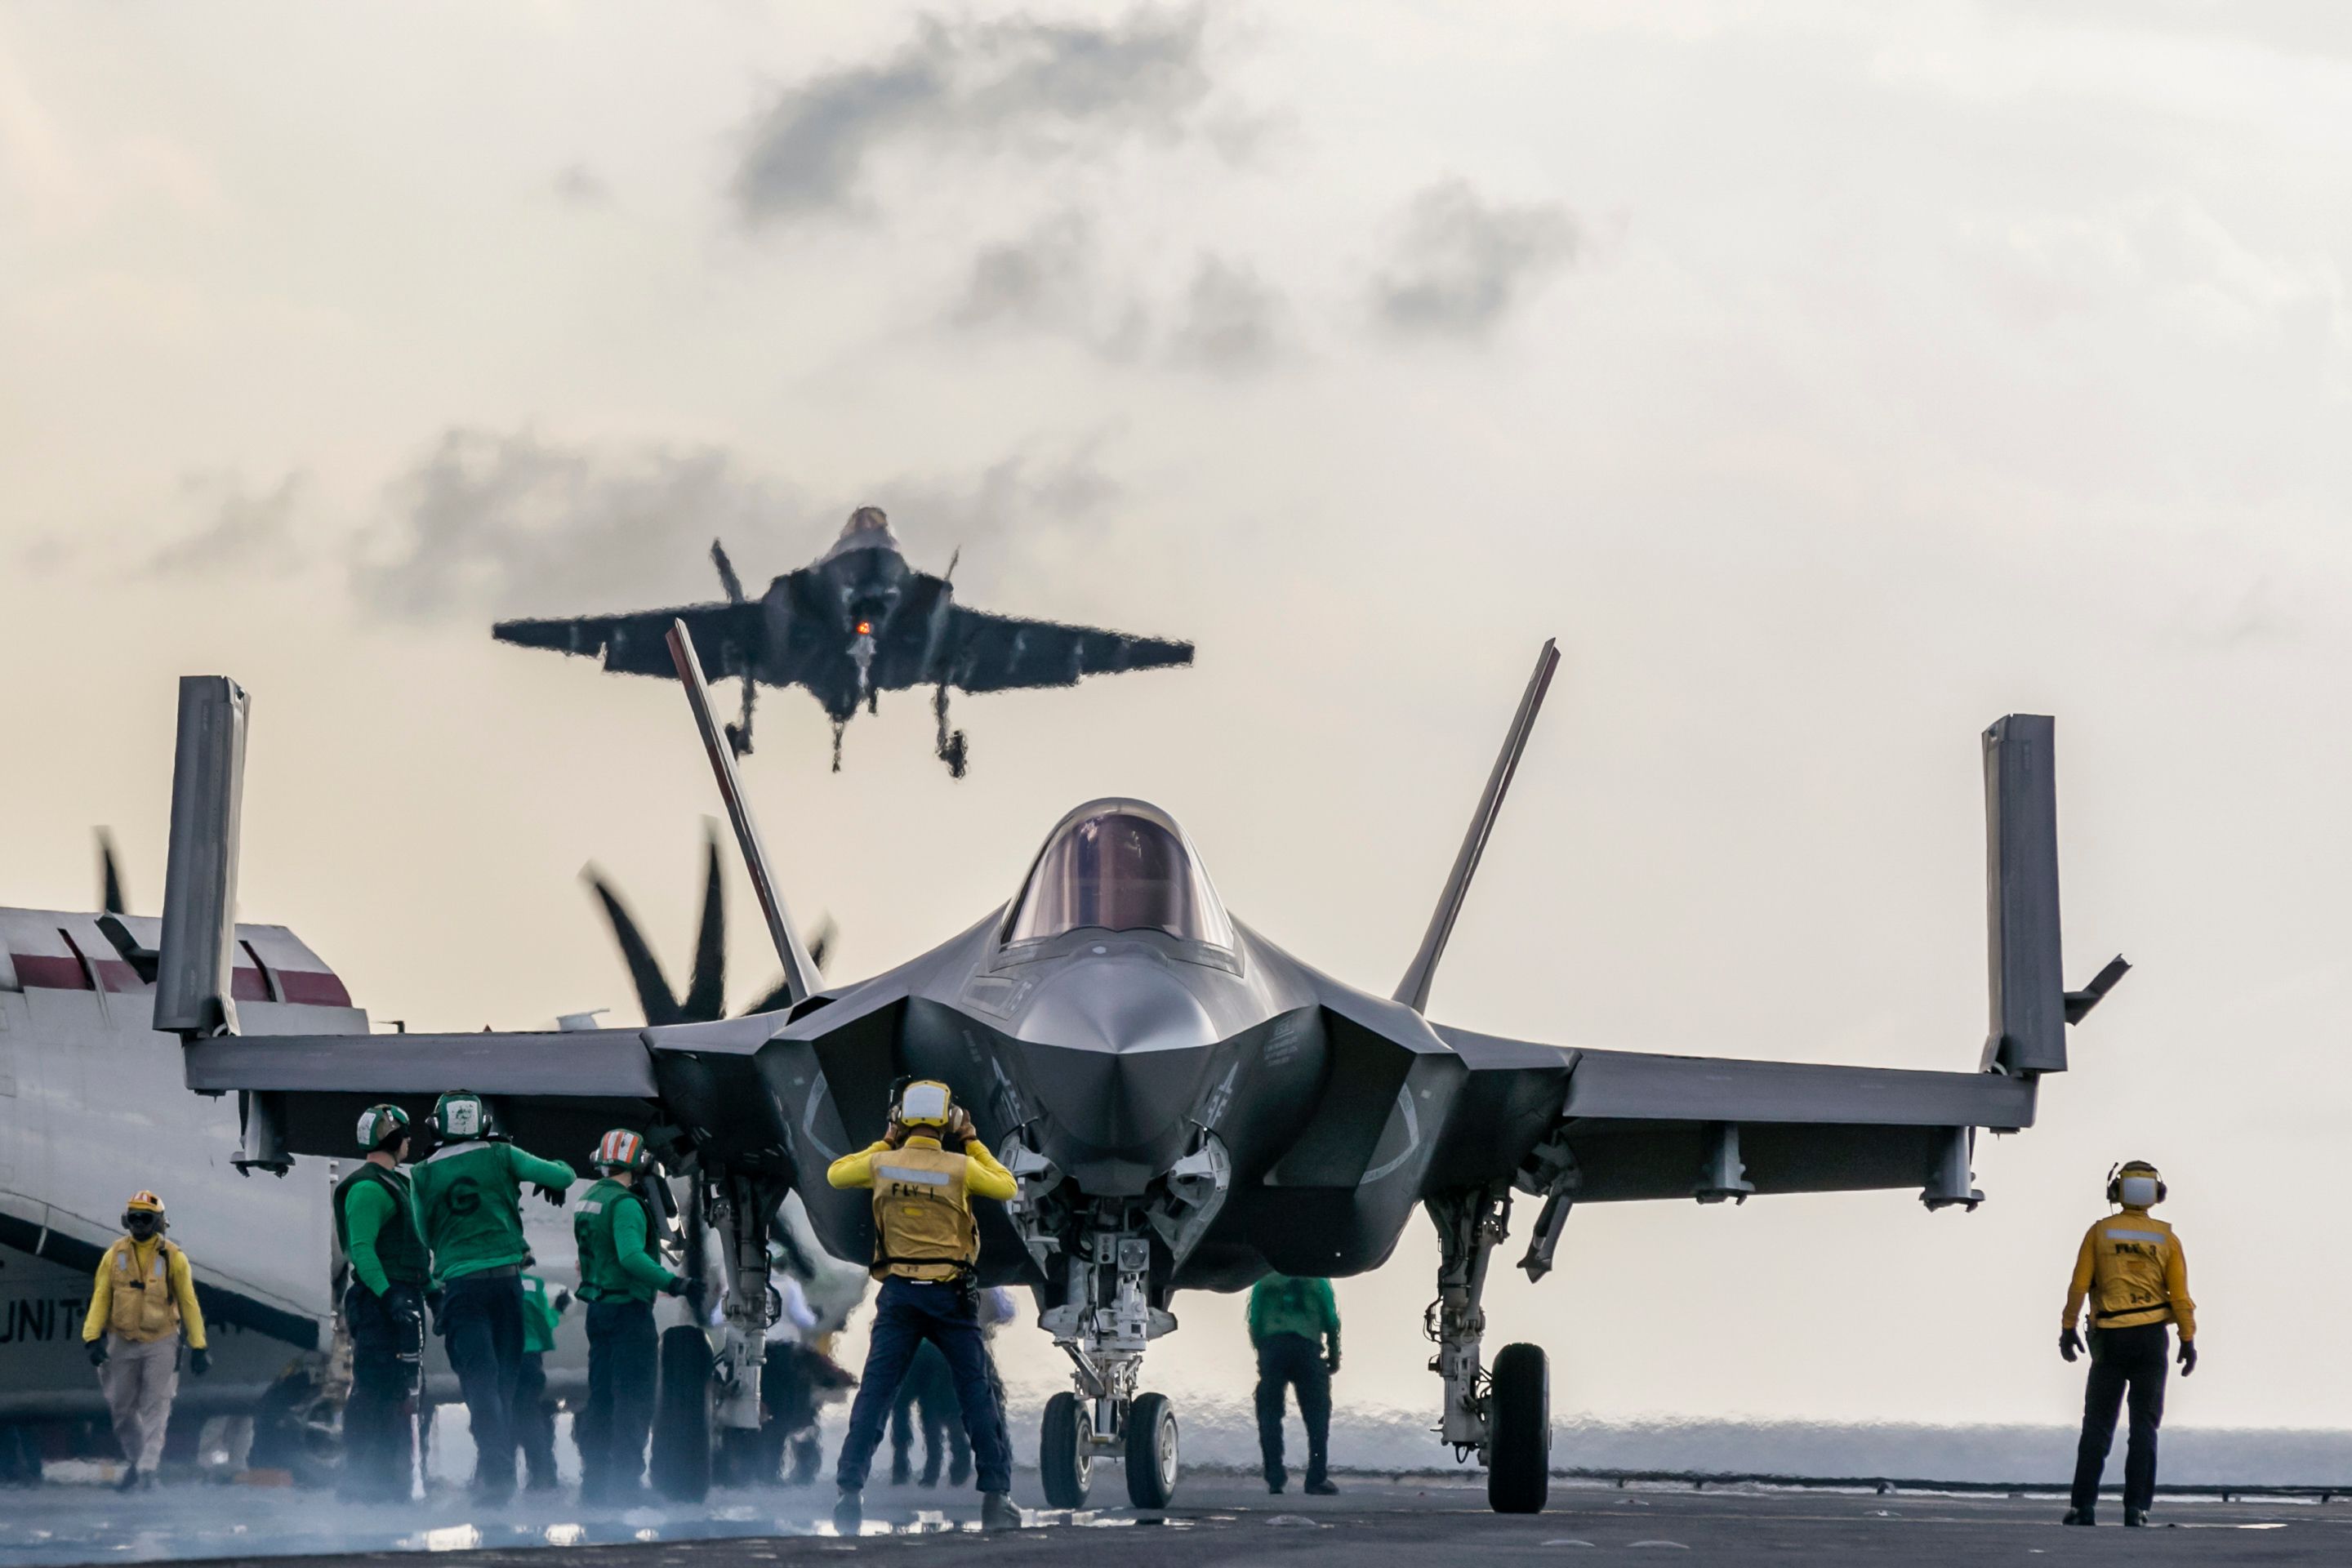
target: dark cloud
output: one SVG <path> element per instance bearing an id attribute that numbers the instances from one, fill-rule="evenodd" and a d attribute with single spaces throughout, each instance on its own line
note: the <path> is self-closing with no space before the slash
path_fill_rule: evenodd
<path id="1" fill-rule="evenodd" d="M 1202 58 L 1204 15 L 1198 6 L 1170 10 L 1141 6 L 1106 22 L 1041 20 L 1021 16 L 988 22 L 924 16 L 909 40 L 883 60 L 824 71 L 782 90 L 752 127 L 731 187 L 740 214 L 753 224 L 850 210 L 857 205 L 871 155 L 888 143 L 906 142 L 955 149 L 1012 147 L 1045 156 L 1087 151 L 1129 138 L 1176 139 L 1192 132 L 1212 86 Z"/>
<path id="2" fill-rule="evenodd" d="M 552 441 L 533 434 L 453 429 L 385 489 L 383 519 L 360 540 L 351 575 L 354 596 L 373 614 L 405 620 L 591 613 L 713 600 L 720 591 L 707 552 L 712 538 L 723 539 L 749 592 L 818 556 L 854 506 L 874 503 L 888 511 L 913 562 L 938 572 L 959 544 L 970 547 L 979 569 L 958 579 L 986 584 L 1034 542 L 1097 525 L 1118 490 L 1096 462 L 1093 448 L 1014 455 L 972 473 L 906 475 L 833 498 L 813 498 L 768 479 L 725 448 L 606 447 Z"/>
<path id="3" fill-rule="evenodd" d="M 962 294 L 949 315 L 954 325 L 968 330 L 997 329 L 1044 332 L 1070 338 L 1104 358 L 1121 362 L 1134 357 L 1147 326 L 1147 313 L 1136 300 L 1118 298 L 1104 281 L 1093 224 L 1082 212 L 1052 215 L 1019 238 L 982 247 L 973 258 Z"/>
<path id="4" fill-rule="evenodd" d="M 552 179 L 551 187 L 554 195 L 568 204 L 590 207 L 605 205 L 610 202 L 612 194 L 609 185 L 599 174 L 583 163 L 574 163 L 561 170 Z"/>
<path id="5" fill-rule="evenodd" d="M 1177 363 L 1227 374 L 1245 374 L 1265 368 L 1280 354 L 1286 306 L 1283 297 L 1248 264 L 1205 255 L 1201 257 L 1169 346 L 1171 357 Z"/>
<path id="6" fill-rule="evenodd" d="M 303 557 L 291 523 L 302 485 L 299 475 L 289 474 L 271 489 L 256 494 L 236 476 L 199 476 L 189 479 L 183 488 L 207 510 L 206 521 L 198 528 L 163 545 L 143 562 L 139 575 L 153 577 L 194 577 L 233 573 L 250 575 L 282 575 L 301 564 Z"/>
<path id="7" fill-rule="evenodd" d="M 655 447 L 616 452 L 552 442 L 531 434 L 454 429 L 386 489 L 384 518 L 361 539 L 351 583 L 362 605 L 387 617 L 420 620 L 455 615 L 562 614 L 640 606 L 668 599 L 717 597 L 707 552 L 713 537 L 723 538 L 747 578 L 784 544 L 781 524 L 797 515 L 798 507 L 722 449 Z"/>
<path id="8" fill-rule="evenodd" d="M 1410 202 L 1391 263 L 1376 280 L 1373 303 L 1376 319 L 1400 332 L 1481 337 L 1577 254 L 1581 236 L 1568 210 L 1555 203 L 1511 206 L 1488 203 L 1465 180 L 1454 176 L 1427 186 Z"/>

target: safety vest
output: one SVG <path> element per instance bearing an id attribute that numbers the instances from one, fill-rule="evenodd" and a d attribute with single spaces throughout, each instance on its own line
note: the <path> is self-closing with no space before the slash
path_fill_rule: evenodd
<path id="1" fill-rule="evenodd" d="M 979 1239 L 966 1184 L 966 1156 L 942 1149 L 909 1147 L 878 1150 L 872 1155 L 873 1208 L 877 1243 L 872 1275 L 878 1279 L 893 1275 L 921 1280 L 945 1280 L 960 1276 L 978 1261 Z"/>
<path id="2" fill-rule="evenodd" d="M 662 1258 L 649 1203 L 635 1189 L 607 1176 L 598 1181 L 575 1205 L 573 1221 L 580 1277 L 579 1296 L 584 1300 L 650 1301 L 656 1292 L 630 1275 L 623 1267 L 614 1226 L 614 1215 L 622 1205 L 635 1204 L 644 1213 L 646 1224 L 642 1253 L 658 1266 Z"/>
<path id="3" fill-rule="evenodd" d="M 180 1250 L 167 1239 L 158 1237 L 146 1279 L 140 1279 L 133 1239 L 127 1236 L 113 1242 L 106 1261 L 110 1273 L 109 1329 L 117 1336 L 131 1342 L 148 1342 L 171 1337 L 178 1331 L 181 1315 L 169 1279 L 169 1259 Z"/>
<path id="4" fill-rule="evenodd" d="M 348 1257 L 349 1247 L 347 1205 L 352 1194 L 364 1182 L 383 1186 L 394 1201 L 394 1215 L 379 1230 L 375 1239 L 376 1255 L 389 1283 L 422 1286 L 429 1281 L 428 1256 L 417 1226 L 409 1180 L 399 1173 L 386 1170 L 372 1162 L 363 1162 L 336 1187 L 331 1209 L 337 1247 Z"/>
<path id="5" fill-rule="evenodd" d="M 2179 1245 L 2168 1224 L 2142 1211 L 2125 1210 L 2092 1226 L 2087 1242 L 2093 1259 L 2093 1279 L 2089 1300 L 2094 1328 L 2114 1329 L 2174 1321 L 2179 1317 L 2171 1289 L 2171 1268 Z"/>

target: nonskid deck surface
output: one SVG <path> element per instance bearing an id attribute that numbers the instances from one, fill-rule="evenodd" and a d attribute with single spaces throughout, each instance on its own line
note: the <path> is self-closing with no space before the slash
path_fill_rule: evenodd
<path id="1" fill-rule="evenodd" d="M 1487 1511 L 1480 1485 L 1343 1477 L 1339 1498 L 1274 1497 L 1245 1478 L 1194 1476 L 1164 1517 L 1110 1508 L 1075 1515 L 1042 1509 L 1033 1474 L 1015 1485 L 1031 1526 L 1016 1534 L 981 1535 L 970 1490 L 870 1488 L 866 1532 L 853 1539 L 833 1532 L 830 1488 L 714 1494 L 704 1510 L 582 1510 L 567 1493 L 522 1497 L 501 1510 L 475 1510 L 460 1496 L 439 1497 L 405 1508 L 344 1508 L 320 1496 L 229 1486 L 182 1486 L 126 1498 L 87 1486 L 0 1493 L 0 1567 L 167 1559 L 262 1559 L 276 1564 L 394 1563 L 429 1554 L 450 1565 L 583 1563 L 598 1568 L 772 1568 L 775 1564 L 937 1559 L 943 1551 L 973 1563 L 1118 1563 L 1123 1568 L 1260 1562 L 1315 1565 L 1489 1563 L 1633 1557 L 1696 1563 L 2016 1563 L 2034 1555 L 2092 1563 L 2341 1563 L 2352 1560 L 2352 1501 L 2164 1500 L 2150 1531 L 2061 1529 L 2056 1498 L 1626 1488 L 1558 1482 L 1544 1515 L 1502 1518 Z M 1098 1479 L 1098 1493 L 1119 1497 L 1116 1470 Z"/>

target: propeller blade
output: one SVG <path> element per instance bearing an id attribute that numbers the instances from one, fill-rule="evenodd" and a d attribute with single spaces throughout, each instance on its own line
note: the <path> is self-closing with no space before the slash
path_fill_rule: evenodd
<path id="1" fill-rule="evenodd" d="M 102 912 L 120 915 L 130 913 L 120 873 L 116 846 L 110 829 L 100 826 L 96 834 L 100 856 L 102 888 L 101 892 Z"/>
<path id="2" fill-rule="evenodd" d="M 660 1026 L 688 1021 L 659 964 L 625 905 L 593 865 L 583 869 L 583 878 L 601 902 L 635 988 L 647 1026 Z"/>
<path id="3" fill-rule="evenodd" d="M 694 963 L 689 986 L 681 1009 L 682 1020 L 691 1022 L 713 1021 L 725 1016 L 725 922 L 720 847 L 715 822 L 706 822 L 706 873 Z"/>
<path id="4" fill-rule="evenodd" d="M 830 915 L 821 916 L 819 924 L 809 939 L 806 945 L 813 963 L 820 972 L 824 969 L 827 952 L 838 934 L 837 926 Z"/>
<path id="5" fill-rule="evenodd" d="M 746 1011 L 745 1016 L 784 1011 L 793 1006 L 793 999 L 789 984 L 780 981 L 774 988 Z"/>
<path id="6" fill-rule="evenodd" d="M 950 560 L 943 577 L 943 582 L 950 583 L 960 560 L 961 547 L 958 545 L 951 554 Z"/>
<path id="7" fill-rule="evenodd" d="M 714 538 L 710 553 L 728 600 L 731 604 L 743 604 L 746 598 L 741 584 L 720 542 Z"/>

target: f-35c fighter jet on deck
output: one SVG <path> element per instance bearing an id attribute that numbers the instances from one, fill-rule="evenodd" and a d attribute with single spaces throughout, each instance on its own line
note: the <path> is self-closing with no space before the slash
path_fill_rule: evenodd
<path id="1" fill-rule="evenodd" d="M 860 707 L 875 712 L 880 692 L 933 686 L 937 753 L 955 778 L 963 776 L 969 758 L 965 733 L 948 728 L 949 693 L 1068 686 L 1089 675 L 1192 663 L 1192 644 L 986 613 L 954 603 L 951 575 L 933 576 L 908 564 L 880 508 L 855 510 L 835 544 L 814 563 L 775 578 L 759 600 L 748 599 L 723 547 L 714 541 L 711 552 L 728 598 L 723 603 L 607 616 L 509 621 L 493 626 L 494 638 L 517 645 L 601 657 L 607 671 L 669 677 L 674 672 L 664 640 L 674 620 L 685 621 L 713 679 L 741 679 L 742 710 L 725 733 L 736 756 L 749 755 L 757 686 L 805 686 L 824 706 L 833 724 L 833 767 L 839 772 L 843 730 Z"/>
<path id="2" fill-rule="evenodd" d="M 361 1107 L 391 1097 L 422 1112 L 440 1089 L 474 1087 L 530 1148 L 584 1151 L 605 1125 L 640 1126 L 728 1242 L 737 1278 L 715 1348 L 694 1327 L 669 1331 L 664 1367 L 716 1367 L 722 1427 L 756 1427 L 768 1226 L 784 1193 L 797 1190 L 825 1247 L 847 1260 L 872 1257 L 869 1194 L 829 1188 L 826 1165 L 882 1135 L 892 1080 L 906 1074 L 946 1080 L 1020 1183 L 1014 1202 L 983 1207 L 982 1281 L 1028 1286 L 1075 1378 L 1045 1409 L 1039 1458 L 1050 1502 L 1080 1507 L 1098 1460 L 1119 1460 L 1137 1506 L 1164 1507 L 1178 1483 L 1176 1413 L 1140 1382 L 1147 1344 L 1176 1329 L 1179 1290 L 1239 1290 L 1262 1275 L 1353 1276 L 1386 1261 L 1417 1207 L 1428 1210 L 1443 1244 L 1428 1331 L 1444 1388 L 1440 1439 L 1485 1461 L 1496 1509 L 1535 1511 L 1549 1491 L 1549 1379 L 1542 1349 L 1514 1344 L 1484 1363 L 1482 1290 L 1517 1194 L 1541 1205 L 1520 1268 L 1546 1274 L 1573 1204 L 1909 1187 L 1932 1209 L 1979 1203 L 1970 1167 L 1976 1131 L 2030 1127 L 2041 1077 L 2067 1067 L 2066 1032 L 2124 972 L 2118 958 L 2083 993 L 2062 984 L 2052 720 L 2011 715 L 1982 736 L 1990 841 L 1991 1026 L 1976 1071 L 1890 1070 L 1560 1047 L 1471 1033 L 1425 1016 L 1433 979 L 1557 660 L 1545 647 L 1418 952 L 1391 995 L 1360 990 L 1308 967 L 1226 910 L 1194 847 L 1170 815 L 1136 798 L 1095 799 L 1061 816 L 1011 900 L 935 949 L 863 983 L 824 985 L 792 935 L 681 630 L 675 653 L 787 973 L 786 1005 L 740 1020 L 583 1033 L 310 1038 L 237 1037 L 224 966 L 243 695 L 217 677 L 184 681 L 161 1028 L 183 1031 L 189 1087 L 242 1095 L 249 1163 L 343 1152 Z M 708 1475 L 709 1404 L 694 1382 L 681 1403 L 664 1397 L 656 1451 L 701 1448 L 704 1460 L 657 1471 Z"/>

